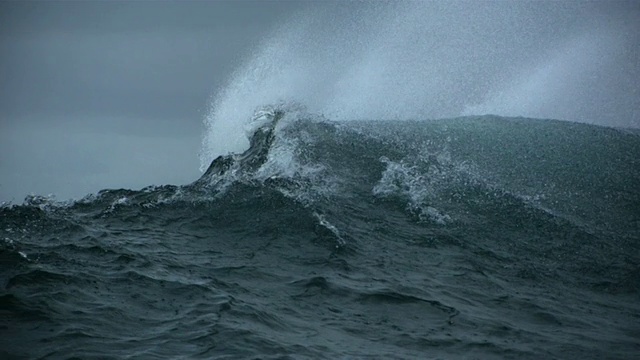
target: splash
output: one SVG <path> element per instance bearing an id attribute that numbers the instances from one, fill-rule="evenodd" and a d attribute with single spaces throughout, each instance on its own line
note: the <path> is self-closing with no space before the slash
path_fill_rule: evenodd
<path id="1" fill-rule="evenodd" d="M 589 3 L 545 2 L 376 2 L 370 3 L 348 2 L 335 4 L 316 4 L 296 15 L 270 33 L 251 55 L 237 69 L 228 82 L 214 97 L 205 123 L 206 128 L 201 155 L 201 170 L 205 170 L 216 156 L 241 152 L 250 145 L 243 130 L 257 108 L 268 104 L 294 102 L 304 104 L 309 111 L 336 120 L 369 119 L 418 119 L 452 117 L 468 114 L 487 113 L 512 116 L 545 117 L 613 125 L 640 125 L 636 109 L 640 107 L 638 93 L 637 47 L 640 31 L 635 12 L 610 11 Z"/>

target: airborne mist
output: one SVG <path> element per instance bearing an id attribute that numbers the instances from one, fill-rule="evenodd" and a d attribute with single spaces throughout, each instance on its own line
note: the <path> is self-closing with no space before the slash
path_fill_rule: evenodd
<path id="1" fill-rule="evenodd" d="M 551 118 L 613 126 L 639 126 L 638 67 L 640 32 L 638 7 L 623 2 L 611 6 L 595 3 L 523 2 L 403 2 L 399 3 L 351 3 L 308 9 L 299 13 L 271 33 L 240 66 L 213 98 L 205 124 L 207 128 L 201 154 L 201 164 L 204 169 L 216 155 L 243 150 L 248 144 L 242 129 L 256 107 L 283 101 L 303 104 L 308 110 L 337 120 L 435 118 L 488 113 L 500 115 Z"/>

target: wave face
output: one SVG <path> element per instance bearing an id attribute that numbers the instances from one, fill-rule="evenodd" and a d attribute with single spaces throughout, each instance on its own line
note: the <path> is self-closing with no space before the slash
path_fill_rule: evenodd
<path id="1" fill-rule="evenodd" d="M 489 116 L 430 121 L 375 121 L 335 122 L 297 109 L 272 107 L 255 114 L 249 130 L 249 150 L 216 158 L 202 178 L 187 186 L 150 187 L 140 190 L 105 190 L 75 202 L 57 203 L 42 197 L 29 197 L 24 204 L 0 207 L 1 293 L 0 354 L 4 358 L 349 358 L 632 358 L 638 354 L 640 301 L 640 136 L 620 130 L 566 122 Z"/>

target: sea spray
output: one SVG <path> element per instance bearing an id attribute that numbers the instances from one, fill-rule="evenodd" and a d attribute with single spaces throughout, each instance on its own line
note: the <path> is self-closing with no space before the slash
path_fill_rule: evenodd
<path id="1" fill-rule="evenodd" d="M 257 48 L 240 63 L 225 85 L 214 95 L 205 124 L 200 161 L 203 172 L 216 156 L 244 151 L 249 146 L 242 129 L 258 107 L 281 102 L 296 102 L 305 106 L 311 113 L 324 115 L 332 120 L 423 119 L 488 114 L 551 118 L 598 123 L 631 124 L 638 121 L 635 109 L 640 107 L 640 97 L 629 97 L 628 93 L 638 89 L 630 76 L 636 69 L 632 46 L 640 33 L 637 22 L 629 21 L 633 14 L 621 14 L 612 9 L 581 20 L 581 15 L 595 4 L 555 3 L 542 7 L 530 2 L 497 3 L 379 2 L 368 3 L 350 2 L 303 10 L 269 31 Z"/>

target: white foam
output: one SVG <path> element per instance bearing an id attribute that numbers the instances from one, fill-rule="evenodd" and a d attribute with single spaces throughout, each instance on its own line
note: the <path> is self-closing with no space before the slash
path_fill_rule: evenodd
<path id="1" fill-rule="evenodd" d="M 374 196 L 382 198 L 396 197 L 407 200 L 407 209 L 412 213 L 418 216 L 421 221 L 432 221 L 443 226 L 452 220 L 450 216 L 437 209 L 431 204 L 436 197 L 437 176 L 439 171 L 423 173 L 417 166 L 408 164 L 403 161 L 396 162 L 383 157 L 379 160 L 387 164 L 387 168 L 383 173 L 381 178 L 372 190 Z"/>

